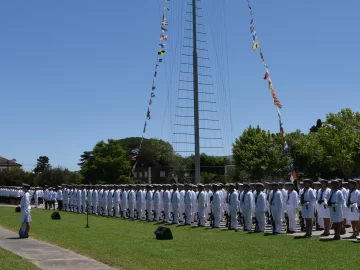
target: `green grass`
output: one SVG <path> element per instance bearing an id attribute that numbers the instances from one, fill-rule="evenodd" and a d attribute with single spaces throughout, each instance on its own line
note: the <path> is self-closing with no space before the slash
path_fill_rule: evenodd
<path id="1" fill-rule="evenodd" d="M 69 213 L 61 213 L 62 220 L 51 220 L 50 216 L 52 212 L 33 208 L 32 213 L 33 222 L 30 235 L 37 239 L 49 242 L 95 259 L 112 266 L 127 269 L 268 269 L 357 269 L 359 257 L 359 246 L 349 241 L 321 241 L 317 238 L 307 239 L 295 239 L 291 236 L 265 236 L 261 234 L 250 234 L 242 232 L 222 231 L 218 229 L 212 230 L 197 228 L 170 226 L 175 240 L 167 241 L 159 241 L 154 238 L 154 232 L 158 225 L 149 222 L 122 220 L 113 218 L 97 217 L 90 216 L 89 220 L 90 229 L 84 229 L 86 216 Z M 0 225 L 11 230 L 17 231 L 19 226 L 19 213 L 15 213 L 13 208 L 0 207 Z"/>
<path id="2" fill-rule="evenodd" d="M 3 270 L 11 270 L 15 269 L 28 270 L 35 270 L 39 269 L 38 267 L 33 264 L 29 261 L 4 249 L 0 248 L 0 269 Z"/>

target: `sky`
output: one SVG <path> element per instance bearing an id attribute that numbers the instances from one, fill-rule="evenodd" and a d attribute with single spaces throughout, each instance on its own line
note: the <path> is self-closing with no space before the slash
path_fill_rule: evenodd
<path id="1" fill-rule="evenodd" d="M 82 152 L 91 149 L 98 141 L 142 135 L 159 41 L 160 16 L 163 9 L 163 0 L 116 1 L 74 0 L 51 1 L 45 0 L 29 1 L 14 0 L 0 2 L 0 79 L 2 127 L 0 134 L 1 149 L 0 156 L 19 161 L 27 171 L 34 167 L 39 156 L 44 155 L 48 156 L 52 165 L 77 170 L 77 163 Z M 327 113 L 340 111 L 342 107 L 359 111 L 359 69 L 360 57 L 358 52 L 360 20 L 358 15 L 360 0 L 348 0 L 341 3 L 333 0 L 301 1 L 274 0 L 270 1 L 253 1 L 252 5 L 257 33 L 279 100 L 283 103 L 282 115 L 285 131 L 290 132 L 297 130 L 307 132 L 318 118 L 324 119 Z M 220 37 L 217 41 L 223 48 L 222 55 L 227 58 L 224 64 L 232 105 L 223 107 L 231 113 L 228 147 L 251 124 L 276 133 L 279 128 L 276 110 L 266 83 L 263 78 L 265 72 L 258 54 L 252 51 L 248 8 L 245 0 L 224 0 L 219 2 L 226 16 L 216 28 L 218 18 L 210 18 L 213 22 L 213 35 Z M 171 68 L 164 72 L 160 69 L 158 79 L 164 81 L 157 93 L 152 106 L 152 118 L 147 125 L 146 137 L 153 137 L 171 141 L 169 121 L 164 120 L 171 110 L 166 105 L 173 106 L 166 89 L 166 76 L 171 77 Z M 180 25 L 181 16 L 176 15 L 184 1 L 172 0 L 167 4 L 170 9 L 168 38 L 171 45 L 173 25 Z M 210 16 L 216 16 L 215 0 L 203 0 Z"/>

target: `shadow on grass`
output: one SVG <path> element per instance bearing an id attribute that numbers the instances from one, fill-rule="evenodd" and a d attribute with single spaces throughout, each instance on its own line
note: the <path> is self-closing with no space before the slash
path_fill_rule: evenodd
<path id="1" fill-rule="evenodd" d="M 264 233 L 263 237 L 264 236 L 275 236 L 279 234 L 269 233 Z"/>
<path id="2" fill-rule="evenodd" d="M 295 236 L 292 238 L 296 240 L 303 239 L 307 239 L 310 237 L 304 236 Z"/>
<path id="3" fill-rule="evenodd" d="M 338 241 L 340 240 L 336 240 L 332 238 L 328 238 L 324 239 L 320 239 L 320 242 L 327 242 Z"/>

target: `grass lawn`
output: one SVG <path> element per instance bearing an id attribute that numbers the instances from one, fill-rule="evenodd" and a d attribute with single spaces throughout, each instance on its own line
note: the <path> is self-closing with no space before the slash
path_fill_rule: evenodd
<path id="1" fill-rule="evenodd" d="M 4 249 L 0 248 L 0 269 L 3 270 L 11 270 L 15 269 L 28 270 L 35 270 L 39 269 L 38 267 L 33 264 L 29 261 Z"/>
<path id="2" fill-rule="evenodd" d="M 95 259 L 112 266 L 127 269 L 253 269 L 354 269 L 358 268 L 360 246 L 348 241 L 321 241 L 317 238 L 307 239 L 295 239 L 291 236 L 265 236 L 261 234 L 250 234 L 242 232 L 226 231 L 198 228 L 170 226 L 175 240 L 167 241 L 159 241 L 154 238 L 154 232 L 158 225 L 141 221 L 134 221 L 89 216 L 90 229 L 84 229 L 86 216 L 72 213 L 61 213 L 62 220 L 51 220 L 50 216 L 52 212 L 33 208 L 32 213 L 33 222 L 30 235 L 37 239 L 49 242 Z M 19 228 L 19 213 L 15 213 L 14 208 L 0 207 L 0 225 L 16 232 Z"/>

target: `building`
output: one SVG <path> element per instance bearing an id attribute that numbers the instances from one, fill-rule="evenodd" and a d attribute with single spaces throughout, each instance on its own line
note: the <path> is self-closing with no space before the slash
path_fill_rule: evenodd
<path id="1" fill-rule="evenodd" d="M 11 168 L 16 167 L 20 168 L 23 166 L 20 164 L 16 163 L 16 160 L 15 159 L 11 160 L 9 160 L 3 157 L 0 157 L 0 171 Z"/>
<path id="2" fill-rule="evenodd" d="M 148 183 L 157 184 L 167 183 L 170 179 L 172 179 L 171 175 L 169 175 L 170 171 L 170 167 L 138 167 L 134 170 L 133 175 L 133 180 L 136 181 L 140 181 L 144 183 Z"/>

